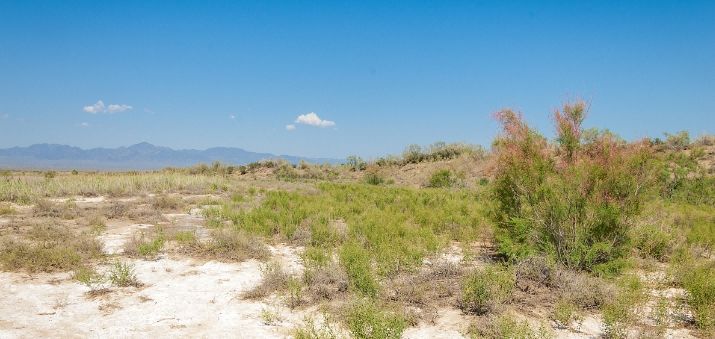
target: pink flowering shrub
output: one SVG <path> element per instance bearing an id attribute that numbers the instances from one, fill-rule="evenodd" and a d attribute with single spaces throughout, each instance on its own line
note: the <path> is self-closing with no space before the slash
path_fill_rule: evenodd
<path id="1" fill-rule="evenodd" d="M 501 132 L 493 142 L 494 160 L 491 171 L 494 176 L 494 184 L 491 192 L 492 198 L 491 219 L 498 225 L 495 235 L 501 252 L 512 259 L 536 253 L 544 253 L 567 267 L 591 271 L 612 269 L 627 250 L 629 228 L 640 211 L 644 194 L 655 176 L 650 165 L 654 154 L 650 142 L 644 140 L 628 143 L 608 131 L 584 130 L 582 124 L 587 115 L 588 104 L 580 99 L 573 102 L 565 102 L 561 109 L 555 109 L 552 118 L 557 138 L 551 142 L 541 135 L 525 121 L 521 113 L 506 109 L 496 112 L 493 117 L 501 124 Z"/>

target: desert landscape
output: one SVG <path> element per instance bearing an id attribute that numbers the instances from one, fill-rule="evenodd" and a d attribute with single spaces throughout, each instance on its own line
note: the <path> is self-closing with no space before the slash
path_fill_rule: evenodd
<path id="1" fill-rule="evenodd" d="M 701 135 L 691 142 L 687 132 L 628 143 L 603 130 L 563 129 L 562 139 L 546 140 L 509 109 L 500 113 L 503 130 L 490 150 L 475 145 L 437 143 L 423 147 L 412 145 L 401 155 L 366 161 L 353 155 L 343 164 L 292 164 L 277 158 L 236 166 L 219 163 L 142 172 L 105 172 L 3 171 L 0 186 L 0 281 L 2 285 L 0 332 L 2 338 L 148 337 L 349 338 L 709 338 L 715 333 L 715 268 L 712 252 L 715 241 L 715 136 Z M 569 113 L 582 107 L 579 102 L 565 105 L 560 112 Z M 574 130 L 580 134 L 575 143 L 563 143 Z"/>

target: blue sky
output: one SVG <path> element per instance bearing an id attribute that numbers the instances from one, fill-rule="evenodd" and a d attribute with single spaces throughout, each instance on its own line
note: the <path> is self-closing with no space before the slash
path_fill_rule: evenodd
<path id="1" fill-rule="evenodd" d="M 127 146 L 144 141 L 177 149 L 203 149 L 216 146 L 238 147 L 252 151 L 315 157 L 378 156 L 401 153 L 407 145 L 460 141 L 489 145 L 498 128 L 489 115 L 502 107 L 521 108 L 527 118 L 545 134 L 552 134 L 548 113 L 570 95 L 579 94 L 593 99 L 587 126 L 606 127 L 627 139 L 685 130 L 715 134 L 715 1 L 561 2 L 393 1 L 338 2 L 208 1 L 153 2 L 145 1 L 1 1 L 0 6 L 0 147 L 26 146 L 36 143 L 62 143 L 86 148 Z"/>

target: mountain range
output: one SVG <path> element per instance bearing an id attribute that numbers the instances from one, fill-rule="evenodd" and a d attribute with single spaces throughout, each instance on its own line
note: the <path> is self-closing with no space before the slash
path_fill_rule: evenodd
<path id="1" fill-rule="evenodd" d="M 0 168 L 11 169 L 51 169 L 106 170 L 126 170 L 130 169 L 141 170 L 160 169 L 165 166 L 180 167 L 193 166 L 203 162 L 209 163 L 215 161 L 240 165 L 271 158 L 280 158 L 292 163 L 297 163 L 303 160 L 312 163 L 330 163 L 343 162 L 343 159 L 321 158 L 308 158 L 296 156 L 252 152 L 233 147 L 216 147 L 203 150 L 176 150 L 166 147 L 156 146 L 146 142 L 142 142 L 128 147 L 83 149 L 66 145 L 52 144 L 35 144 L 28 147 L 16 147 L 4 149 L 0 149 Z"/>

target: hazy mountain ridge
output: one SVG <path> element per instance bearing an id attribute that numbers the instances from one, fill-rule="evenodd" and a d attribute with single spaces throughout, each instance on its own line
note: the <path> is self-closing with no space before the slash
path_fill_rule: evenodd
<path id="1" fill-rule="evenodd" d="M 191 166 L 203 162 L 217 161 L 239 165 L 271 158 L 280 158 L 293 163 L 297 163 L 302 159 L 310 163 L 343 162 L 343 159 L 323 158 L 311 158 L 295 156 L 252 152 L 233 147 L 215 147 L 204 150 L 175 150 L 167 147 L 157 146 L 145 142 L 126 147 L 110 148 L 96 148 L 84 150 L 78 147 L 55 144 L 36 144 L 26 147 L 16 147 L 4 149 L 0 149 L 0 167 L 7 168 L 30 168 L 35 166 L 45 168 L 68 168 L 76 165 L 80 168 L 105 169 L 123 169 L 127 168 L 142 169 L 156 169 L 166 166 Z"/>

